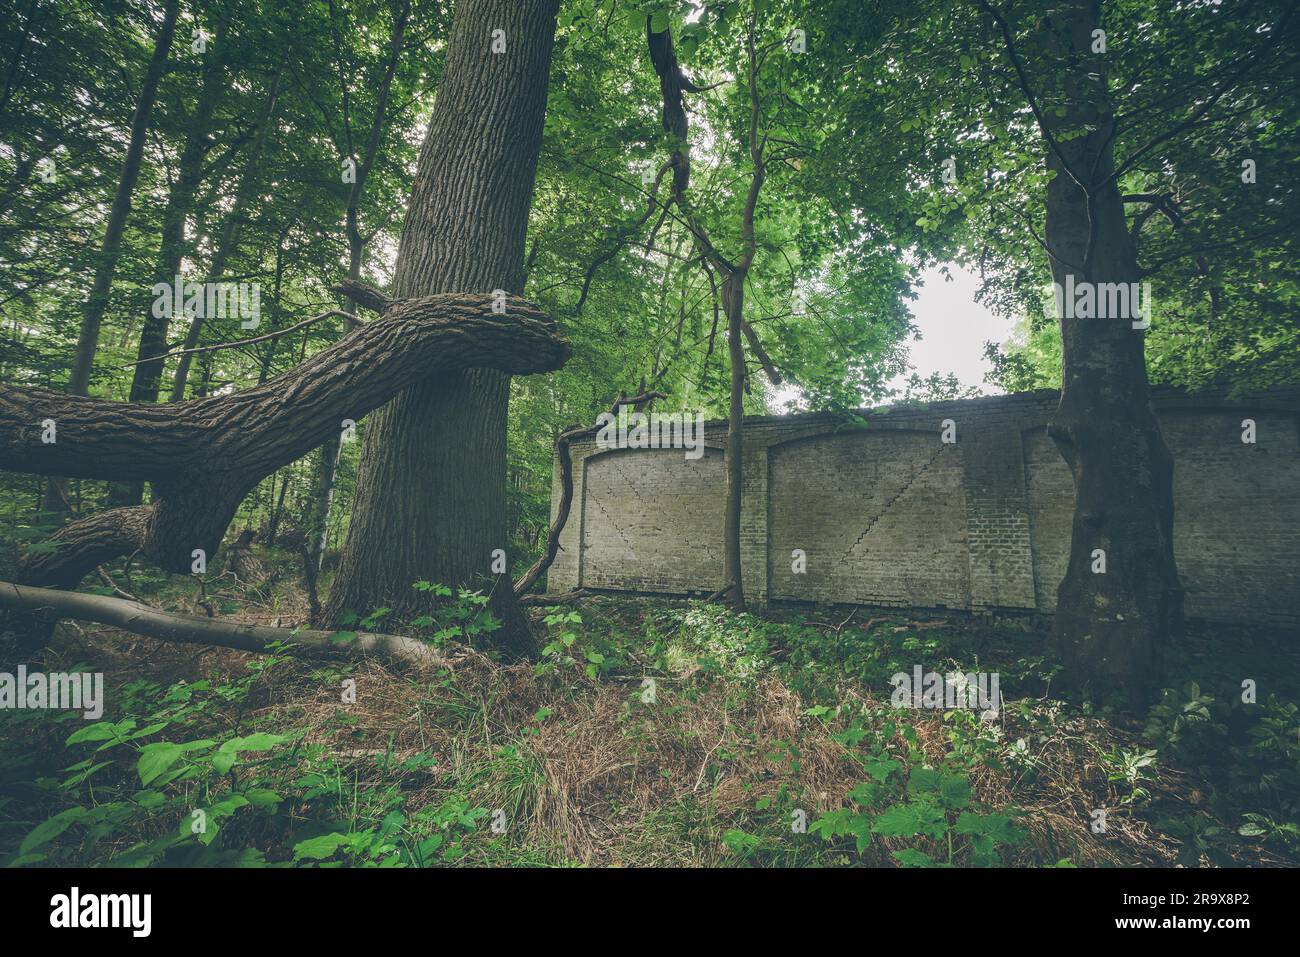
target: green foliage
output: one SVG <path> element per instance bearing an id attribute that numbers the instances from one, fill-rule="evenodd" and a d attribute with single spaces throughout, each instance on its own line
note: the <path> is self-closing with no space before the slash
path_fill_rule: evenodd
<path id="1" fill-rule="evenodd" d="M 444 646 L 453 640 L 475 645 L 480 636 L 489 635 L 500 628 L 501 622 L 488 608 L 490 597 L 481 592 L 463 588 L 456 589 L 453 600 L 453 590 L 448 586 L 421 581 L 412 586 L 418 591 L 451 600 L 440 603 L 431 614 L 421 615 L 406 624 L 435 645 Z"/>
<path id="2" fill-rule="evenodd" d="M 1016 812 L 974 806 L 972 801 L 968 767 L 962 766 L 955 750 L 953 759 L 937 767 L 911 761 L 921 759 L 908 735 L 902 736 L 906 751 L 896 755 L 886 743 L 896 729 L 890 721 L 876 734 L 867 734 L 857 720 L 835 739 L 847 746 L 868 777 L 847 793 L 846 806 L 820 816 L 808 829 L 829 841 L 850 837 L 857 855 L 866 855 L 876 842 L 883 841 L 895 863 L 905 867 L 950 867 L 960 863 L 983 867 L 1003 864 L 1001 850 L 1021 844 L 1025 834 L 1013 824 Z M 877 747 L 859 748 L 865 737 Z M 898 846 L 903 839 L 912 842 L 905 846 Z"/>
<path id="3" fill-rule="evenodd" d="M 1145 736 L 1172 760 L 1205 772 L 1211 787 L 1211 804 L 1221 815 L 1239 820 L 1236 834 L 1294 852 L 1300 848 L 1300 710 L 1295 703 L 1270 695 L 1258 703 L 1244 703 L 1239 696 L 1222 699 L 1205 691 L 1196 681 L 1189 681 L 1180 687 L 1163 689 L 1159 702 L 1150 709 Z M 1194 845 L 1204 850 L 1227 841 L 1218 825 L 1183 821 L 1181 825 Z"/>
<path id="4" fill-rule="evenodd" d="M 262 681 L 282 664 L 276 657 L 260 661 L 250 676 L 218 684 L 205 680 L 162 688 L 143 681 L 125 687 L 128 716 L 88 724 L 67 736 L 55 760 L 68 763 L 58 775 L 37 777 L 30 785 L 42 796 L 42 806 L 67 805 L 30 827 L 7 858 L 8 866 L 107 863 L 117 866 L 425 866 L 455 862 L 465 855 L 465 842 L 488 812 L 457 795 L 420 807 L 409 807 L 400 787 L 384 788 L 379 779 L 364 796 L 354 793 L 342 765 L 319 744 L 304 744 L 304 729 L 240 732 L 234 728 L 210 729 L 213 709 L 244 708 Z M 418 756 L 390 764 L 389 775 L 409 774 L 429 765 L 429 758 Z"/>
<path id="5" fill-rule="evenodd" d="M 617 645 L 602 635 L 578 630 L 582 623 L 581 615 L 576 611 L 554 608 L 543 619 L 551 638 L 541 650 L 541 660 L 534 667 L 534 675 L 542 676 L 570 669 L 579 669 L 590 680 L 602 679 L 625 664 Z M 583 640 L 578 640 L 581 633 Z"/>

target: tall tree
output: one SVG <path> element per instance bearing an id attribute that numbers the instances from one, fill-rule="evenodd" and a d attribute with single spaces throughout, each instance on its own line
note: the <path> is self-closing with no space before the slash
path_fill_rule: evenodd
<path id="1" fill-rule="evenodd" d="M 200 88 L 193 112 L 186 126 L 185 139 L 162 219 L 162 229 L 157 263 L 150 286 L 175 283 L 180 274 L 186 247 L 185 228 L 204 174 L 204 162 L 214 144 L 210 137 L 213 114 L 223 92 L 229 18 L 229 10 L 223 6 L 210 47 L 205 37 L 206 57 Z M 129 394 L 130 402 L 156 402 L 159 396 L 170 318 L 166 313 L 149 308 L 144 314 Z M 115 505 L 134 505 L 140 502 L 144 488 L 140 483 L 118 484 L 110 490 L 110 501 Z"/>
<path id="2" fill-rule="evenodd" d="M 158 260 L 154 273 L 155 283 L 173 283 L 180 272 L 186 248 L 185 224 L 192 211 L 204 171 L 204 160 L 212 146 L 210 135 L 213 114 L 225 86 L 224 67 L 227 56 L 228 11 L 222 9 L 215 33 L 208 48 L 196 105 L 187 125 L 185 139 L 164 212 Z M 158 398 L 164 361 L 159 358 L 166 350 L 169 316 L 156 316 L 151 308 L 144 317 L 129 395 L 131 402 L 155 402 Z"/>
<path id="3" fill-rule="evenodd" d="M 221 233 L 207 271 L 210 282 L 220 282 L 225 278 L 227 263 L 238 249 L 248 207 L 253 197 L 259 181 L 260 161 L 270 136 L 281 91 L 281 86 L 288 56 L 282 53 L 270 81 L 245 169 L 240 179 L 233 204 L 223 221 Z M 206 318 L 201 311 L 191 318 L 174 375 L 170 401 L 176 402 L 184 399 L 194 349 L 197 344 Z"/>
<path id="4" fill-rule="evenodd" d="M 379 88 L 369 130 L 359 162 L 353 153 L 353 135 L 349 85 L 341 59 L 339 67 L 345 138 L 352 177 L 345 208 L 345 228 L 349 251 L 347 279 L 352 282 L 360 282 L 365 249 L 375 233 L 363 234 L 361 226 L 361 207 L 367 184 L 379 154 L 388 118 L 388 99 L 403 47 L 410 6 L 409 0 L 401 0 L 394 12 L 387 58 Z M 334 483 L 341 441 L 335 436 L 320 449 L 315 493 L 306 522 L 307 538 L 307 561 L 318 567 L 324 555 L 330 509 L 334 498 Z M 349 333 L 355 326 L 355 320 L 344 319 L 344 330 Z M 342 310 L 355 316 L 355 306 L 347 301 Z"/>
<path id="5" fill-rule="evenodd" d="M 134 192 L 141 170 L 145 141 L 150 125 L 159 84 L 165 72 L 180 7 L 180 0 L 166 0 L 163 17 L 132 117 L 129 140 L 97 260 L 92 287 L 83 313 L 78 340 L 67 389 L 71 394 L 87 395 L 103 318 L 108 307 L 113 282 L 121 252 L 122 238 L 131 209 Z M 66 485 L 59 479 L 51 479 L 47 486 L 44 508 L 50 511 L 61 511 L 67 508 Z"/>
<path id="6" fill-rule="evenodd" d="M 86 305 L 68 387 L 70 394 L 87 395 L 102 320 L 107 307 L 121 247 L 121 240 L 131 208 L 134 191 L 140 172 L 145 140 L 149 127 L 158 86 L 165 71 L 180 6 L 179 0 L 167 0 L 164 6 L 164 17 L 155 41 L 153 53 L 142 84 L 131 126 L 130 136 L 98 259 L 93 285 Z"/>
<path id="7" fill-rule="evenodd" d="M 1182 632 L 1183 595 L 1173 551 L 1173 465 L 1150 400 L 1144 341 L 1153 316 L 1149 292 L 1141 309 L 1142 281 L 1157 269 L 1138 265 L 1137 240 L 1154 207 L 1178 222 L 1178 207 L 1158 192 L 1126 193 L 1124 183 L 1154 178 L 1147 155 L 1206 134 L 1215 112 L 1257 62 L 1268 79 L 1295 20 L 1294 9 L 1269 22 L 1267 4 L 1256 12 L 1265 18 L 1246 57 L 1212 55 L 1216 82 L 1194 92 L 1156 88 L 1155 97 L 1177 117 L 1166 126 L 1135 104 L 1122 116 L 1114 99 L 1109 45 L 1129 43 L 1150 25 L 1142 13 L 1113 2 L 1114 19 L 1103 18 L 1103 0 L 1066 0 L 1027 29 L 1018 27 L 988 0 L 978 0 L 995 27 L 1039 134 L 1048 172 L 1042 242 L 1054 278 L 1062 351 L 1061 399 L 1048 430 L 1074 475 L 1075 499 L 1069 566 L 1059 589 L 1053 632 L 1070 681 L 1096 697 L 1119 687 L 1133 704 L 1142 704 L 1161 670 L 1163 653 Z M 1121 93 L 1142 85 L 1136 69 L 1119 86 Z M 1238 25 L 1215 42 L 1232 49 Z M 1219 166 L 1218 180 L 1241 183 L 1234 172 Z M 1140 203 L 1131 228 L 1126 214 L 1126 201 Z M 1173 259 L 1196 252 L 1186 245 Z M 1225 237 L 1229 247 L 1241 237 Z"/>
<path id="8" fill-rule="evenodd" d="M 1048 430 L 1074 475 L 1076 493 L 1069 564 L 1058 593 L 1054 632 L 1071 679 L 1099 693 L 1112 682 L 1140 701 L 1147 681 L 1157 673 L 1164 645 L 1181 630 L 1182 596 L 1173 553 L 1173 463 L 1154 413 L 1149 394 L 1140 317 L 1132 308 L 1107 317 L 1076 316 L 1075 303 L 1063 300 L 1060 319 L 1064 363 L 1061 399 Z M 1053 174 L 1047 189 L 1044 237 L 1055 283 L 1064 291 L 1120 283 L 1128 290 L 1141 279 L 1115 174 L 1113 146 L 1115 116 L 1107 92 L 1107 69 L 1093 32 L 1101 29 L 1100 0 L 1073 0 L 1060 6 L 1059 21 L 1042 24 L 1042 42 L 1060 50 L 1063 108 L 1046 114 L 1031 100 L 1047 149 L 1047 166 Z M 1008 56 L 1015 56 L 1014 42 L 1008 33 Z"/>
<path id="9" fill-rule="evenodd" d="M 543 125 L 558 0 L 461 0 L 455 11 L 446 62 L 420 158 L 392 285 L 398 298 L 444 292 L 521 291 L 524 280 L 524 246 Z M 367 425 L 349 534 L 326 614 L 366 613 L 383 605 L 399 616 L 426 608 L 428 599 L 411 587 L 420 579 L 456 586 L 478 582 L 491 573 L 494 551 L 506 549 L 506 430 L 511 377 L 496 370 L 472 369 L 459 375 L 413 385 L 372 416 Z M 501 643 L 510 654 L 527 654 L 535 647 L 506 575 L 497 576 L 491 604 L 503 623 Z"/>
<path id="10" fill-rule="evenodd" d="M 705 226 L 694 213 L 686 195 L 690 172 L 687 117 L 683 102 L 683 91 L 695 89 L 679 68 L 668 26 L 655 32 L 655 17 L 646 18 L 650 54 L 661 82 L 664 128 L 674 143 L 672 197 L 684 217 L 704 259 L 722 276 L 720 298 L 726 320 L 730 376 L 726 461 L 727 491 L 724 527 L 724 569 L 723 600 L 736 611 L 746 609 L 742 576 L 740 538 L 743 473 L 744 396 L 748 389 L 744 337 L 748 337 L 755 352 L 761 357 L 774 385 L 781 382 L 751 326 L 745 320 L 745 289 L 757 252 L 754 223 L 756 206 L 766 178 L 767 133 L 761 127 L 762 114 L 758 72 L 771 46 L 760 51 L 758 37 L 758 4 L 754 3 L 745 17 L 744 43 L 748 107 L 745 142 L 750 171 L 740 215 L 740 254 L 730 258 L 718 249 Z"/>

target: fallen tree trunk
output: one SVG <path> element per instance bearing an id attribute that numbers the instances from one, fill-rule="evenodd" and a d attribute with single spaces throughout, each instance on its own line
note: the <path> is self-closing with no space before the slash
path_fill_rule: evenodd
<path id="1" fill-rule="evenodd" d="M 440 664 L 444 659 L 434 649 L 417 640 L 403 636 L 360 633 L 349 639 L 339 640 L 339 632 L 312 630 L 294 630 L 173 613 L 125 599 L 20 585 L 0 581 L 0 607 L 39 615 L 50 613 L 56 616 L 107 624 L 140 635 L 174 643 L 209 645 L 266 654 L 274 642 L 288 642 L 291 651 L 312 656 L 347 657 L 370 654 L 412 664 Z"/>

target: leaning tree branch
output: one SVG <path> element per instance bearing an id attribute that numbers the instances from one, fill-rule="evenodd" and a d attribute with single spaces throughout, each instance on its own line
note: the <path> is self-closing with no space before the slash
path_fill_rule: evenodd
<path id="1" fill-rule="evenodd" d="M 190 572 L 195 549 L 213 556 L 241 500 L 261 479 L 339 434 L 346 420 L 356 421 L 413 382 L 435 374 L 482 366 L 522 375 L 558 369 L 571 351 L 552 320 L 527 299 L 479 294 L 452 294 L 390 302 L 380 293 L 351 284 L 348 295 L 360 302 L 382 308 L 381 315 L 291 370 L 261 386 L 232 394 L 161 405 L 126 403 L 0 384 L 0 468 L 37 474 L 153 483 L 154 499 L 149 505 L 105 511 L 71 523 L 51 538 L 56 548 L 28 558 L 21 575 L 22 583 L 72 588 L 98 564 L 134 551 L 169 572 Z"/>
<path id="2" fill-rule="evenodd" d="M 558 554 L 560 537 L 570 513 L 573 495 L 572 464 L 570 445 L 575 440 L 597 433 L 602 426 L 598 423 L 590 426 L 575 426 L 563 432 L 557 437 L 556 448 L 561 470 L 561 496 L 555 519 L 550 525 L 545 552 L 512 587 L 516 598 L 521 597 L 531 589 L 552 564 Z M 617 416 L 622 405 L 630 405 L 639 410 L 655 398 L 668 398 L 665 392 L 651 390 L 629 398 L 621 394 L 611 408 L 610 414 Z"/>
<path id="3" fill-rule="evenodd" d="M 343 295 L 359 305 L 382 314 L 392 305 L 392 301 L 381 292 L 358 281 L 346 279 L 335 286 L 331 287 L 331 291 Z"/>
<path id="4" fill-rule="evenodd" d="M 311 656 L 342 657 L 371 654 L 414 664 L 437 664 L 445 661 L 435 650 L 420 641 L 404 636 L 362 633 L 340 640 L 340 632 L 312 630 L 295 630 L 174 613 L 126 599 L 20 585 L 0 581 L 0 608 L 36 614 L 52 613 L 58 616 L 106 624 L 137 634 L 173 643 L 209 645 L 259 653 L 271 652 L 273 643 L 287 643 L 288 650 Z"/>
<path id="5" fill-rule="evenodd" d="M 783 383 L 783 379 L 769 355 L 763 346 L 756 332 L 747 321 L 741 320 L 741 329 L 764 370 L 769 380 L 773 386 L 779 386 Z"/>
<path id="6" fill-rule="evenodd" d="M 284 374 L 257 387 L 231 394 L 162 405 L 118 402 L 39 389 L 0 384 L 0 469 L 92 479 L 162 481 L 216 471 L 229 475 L 259 469 L 274 460 L 264 474 L 316 448 L 339 429 L 343 418 L 359 419 L 418 378 L 434 373 L 485 366 L 520 375 L 555 370 L 568 358 L 569 347 L 553 323 L 537 306 L 519 297 L 505 297 L 503 314 L 493 313 L 490 295 L 449 294 L 391 303 L 378 320 L 368 323 Z M 55 424 L 53 441 L 43 440 L 46 419 Z"/>

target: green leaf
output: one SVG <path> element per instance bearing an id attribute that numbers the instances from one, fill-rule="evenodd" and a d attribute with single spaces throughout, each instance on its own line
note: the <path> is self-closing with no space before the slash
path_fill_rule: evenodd
<path id="1" fill-rule="evenodd" d="M 184 753 L 180 746 L 169 742 L 162 742 L 144 746 L 137 764 L 137 769 L 142 785 L 147 786 L 172 766 Z"/>
<path id="2" fill-rule="evenodd" d="M 152 783 L 162 775 L 179 759 L 187 752 L 203 749 L 212 746 L 215 742 L 208 739 L 178 744 L 167 742 L 159 742 L 146 745 L 141 748 L 137 769 L 142 785 L 146 786 Z"/>
<path id="3" fill-rule="evenodd" d="M 218 819 L 230 816 L 237 810 L 251 803 L 248 798 L 241 794 L 232 794 L 208 809 L 208 816 L 213 819 Z"/>
<path id="4" fill-rule="evenodd" d="M 150 810 L 156 809 L 164 804 L 166 800 L 165 796 L 160 792 L 155 790 L 144 790 L 135 794 L 132 799 L 143 808 Z"/>
<path id="5" fill-rule="evenodd" d="M 348 835 L 341 833 L 336 832 L 302 841 L 294 846 L 294 860 L 320 860 L 330 857 L 343 845 L 348 842 Z"/>
<path id="6" fill-rule="evenodd" d="M 273 790 L 262 788 L 253 788 L 242 793 L 250 804 L 256 807 L 265 807 L 274 805 L 283 800 L 282 796 Z"/>
<path id="7" fill-rule="evenodd" d="M 213 768 L 222 774 L 227 773 L 235 763 L 239 752 L 268 750 L 282 743 L 287 739 L 283 736 L 263 733 L 257 733 L 229 740 L 222 745 L 212 759 Z"/>
<path id="8" fill-rule="evenodd" d="M 877 783 L 884 783 L 892 772 L 902 767 L 901 761 L 891 758 L 884 758 L 864 765 L 864 769 Z"/>
<path id="9" fill-rule="evenodd" d="M 65 745 L 71 746 L 78 743 L 109 740 L 119 738 L 135 726 L 135 722 L 132 718 L 120 723 L 103 721 L 88 725 L 77 730 L 67 738 Z"/>
<path id="10" fill-rule="evenodd" d="M 947 831 L 947 825 L 942 809 L 926 800 L 891 806 L 878 817 L 872 827 L 873 832 L 885 837 L 904 837 L 920 835 L 936 838 L 940 837 Z"/>
<path id="11" fill-rule="evenodd" d="M 742 855 L 761 847 L 762 841 L 759 837 L 737 829 L 727 829 L 723 835 L 722 842 L 729 850 Z"/>
<path id="12" fill-rule="evenodd" d="M 909 848 L 892 851 L 892 856 L 905 867 L 935 867 L 934 861 L 930 856 L 921 851 Z"/>
<path id="13" fill-rule="evenodd" d="M 46 843 L 63 832 L 70 826 L 85 817 L 88 812 L 86 808 L 78 806 L 66 810 L 55 815 L 33 829 L 22 842 L 19 848 L 19 854 L 24 855 L 36 848 Z"/>

